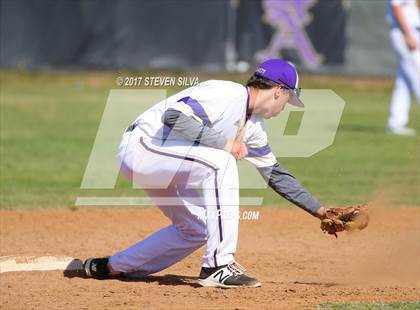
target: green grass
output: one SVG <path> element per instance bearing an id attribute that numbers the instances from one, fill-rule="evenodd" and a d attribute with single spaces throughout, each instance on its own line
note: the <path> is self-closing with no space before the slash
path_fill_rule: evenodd
<path id="1" fill-rule="evenodd" d="M 72 207 L 77 196 L 138 196 L 140 191 L 130 188 L 130 183 L 120 178 L 115 190 L 83 190 L 79 188 L 110 88 L 115 88 L 115 78 L 121 74 L 109 72 L 23 72 L 2 71 L 0 82 L 0 168 L 1 208 Z M 331 88 L 347 102 L 337 135 L 333 145 L 310 158 L 279 158 L 279 162 L 295 175 L 307 189 L 323 203 L 329 205 L 341 205 L 365 202 L 375 198 L 378 193 L 387 193 L 391 205 L 419 205 L 419 138 L 394 136 L 384 133 L 392 84 L 388 82 L 356 81 L 349 78 L 329 78 L 313 76 L 303 76 L 302 83 L 305 88 Z M 264 205 L 291 205 L 269 189 L 263 190 L 242 190 L 242 196 L 264 196 Z M 243 83 L 247 77 L 243 75 L 199 76 L 200 80 L 213 79 L 230 79 Z M 302 116 L 298 113 L 290 119 L 286 130 L 286 134 L 295 134 Z M 418 106 L 413 104 L 410 125 L 420 131 Z M 126 73 L 122 76 L 141 76 L 146 74 Z M 168 94 L 176 92 L 179 88 L 172 88 Z M 154 72 L 147 75 L 163 75 Z M 176 73 L 166 73 L 172 77 Z"/>
<path id="2" fill-rule="evenodd" d="M 420 302 L 419 301 L 415 302 L 406 302 L 384 303 L 358 304 L 322 304 L 317 307 L 317 309 L 328 310 L 359 310 L 363 309 L 370 310 L 414 310 L 420 308 Z"/>

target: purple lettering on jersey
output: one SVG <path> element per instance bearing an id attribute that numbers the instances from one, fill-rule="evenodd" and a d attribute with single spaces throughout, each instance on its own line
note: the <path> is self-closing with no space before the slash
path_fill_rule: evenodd
<path id="1" fill-rule="evenodd" d="M 272 26 L 275 30 L 267 48 L 257 53 L 257 59 L 261 61 L 272 58 L 278 58 L 280 51 L 284 48 L 291 48 L 296 49 L 303 63 L 310 67 L 317 67 L 321 63 L 322 59 L 315 51 L 311 41 L 308 37 L 304 28 L 309 23 L 312 17 L 307 11 L 317 2 L 314 0 L 298 0 L 290 1 L 264 0 L 263 5 L 265 22 Z"/>
<path id="2" fill-rule="evenodd" d="M 194 113 L 196 115 L 201 119 L 202 119 L 204 125 L 209 126 L 211 126 L 211 123 L 207 114 L 204 109 L 199 103 L 198 101 L 188 96 L 178 100 L 177 102 L 183 102 L 188 105 L 190 106 Z"/>
<path id="3" fill-rule="evenodd" d="M 248 152 L 247 157 L 259 157 L 264 156 L 272 152 L 271 147 L 270 149 L 269 145 L 265 145 L 265 146 L 258 148 L 248 148 Z"/>

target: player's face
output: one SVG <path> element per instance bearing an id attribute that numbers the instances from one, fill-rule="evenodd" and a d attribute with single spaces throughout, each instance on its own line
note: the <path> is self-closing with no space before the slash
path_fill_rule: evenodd
<path id="1" fill-rule="evenodd" d="M 282 86 L 279 86 L 272 89 L 273 92 L 271 97 L 269 101 L 268 99 L 266 113 L 264 113 L 264 118 L 268 119 L 269 118 L 277 116 L 279 113 L 283 111 L 285 106 L 289 100 L 290 98 L 290 91 L 281 87 Z"/>

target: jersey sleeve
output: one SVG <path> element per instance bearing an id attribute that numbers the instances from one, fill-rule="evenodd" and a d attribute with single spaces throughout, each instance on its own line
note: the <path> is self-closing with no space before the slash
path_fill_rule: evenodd
<path id="1" fill-rule="evenodd" d="M 314 215 L 321 206 L 321 204 L 300 184 L 296 178 L 281 166 L 277 162 L 276 158 L 269 147 L 267 134 L 265 130 L 262 117 L 252 116 L 250 120 L 246 123 L 244 138 L 248 148 L 248 155 L 244 158 L 255 165 L 264 179 L 271 188 L 280 195 L 297 206 Z"/>
<path id="2" fill-rule="evenodd" d="M 277 162 L 275 165 L 268 167 L 261 167 L 257 168 L 260 173 L 269 186 L 276 192 L 283 197 L 292 203 L 308 212 L 314 216 L 317 212 L 321 205 L 318 200 L 313 196 L 299 183 L 297 179 L 280 165 Z"/>
<path id="3" fill-rule="evenodd" d="M 248 150 L 248 155 L 244 158 L 258 168 L 263 167 L 274 166 L 277 162 L 276 158 L 271 149 L 268 143 L 268 139 L 262 117 L 252 116 L 250 120 L 248 120 L 245 126 L 244 142 L 247 146 Z"/>
<path id="4" fill-rule="evenodd" d="M 167 108 L 175 109 L 181 112 L 185 115 L 192 117 L 204 125 L 211 127 L 213 123 L 220 119 L 221 116 L 226 109 L 227 105 L 232 101 L 235 94 L 235 89 L 230 85 L 226 85 L 219 83 L 216 81 L 208 81 L 201 83 L 194 87 L 187 93 L 184 92 L 181 97 L 171 102 Z"/>

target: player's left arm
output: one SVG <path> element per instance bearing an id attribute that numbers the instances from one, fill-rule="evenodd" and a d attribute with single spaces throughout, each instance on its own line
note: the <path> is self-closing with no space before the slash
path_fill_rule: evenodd
<path id="1" fill-rule="evenodd" d="M 248 155 L 244 158 L 254 165 L 267 183 L 274 191 L 292 203 L 320 219 L 324 219 L 326 215 L 326 209 L 319 203 L 317 199 L 308 192 L 291 173 L 286 170 L 277 162 L 276 158 L 268 144 L 267 135 L 265 131 L 263 120 L 257 116 L 253 116 L 247 123 L 245 129 L 244 140 L 248 146 Z"/>
<path id="2" fill-rule="evenodd" d="M 325 218 L 325 209 L 314 196 L 311 195 L 299 182 L 296 178 L 279 164 L 276 162 L 273 166 L 257 167 L 259 172 L 270 187 L 280 195 L 300 208 L 321 219 Z"/>

